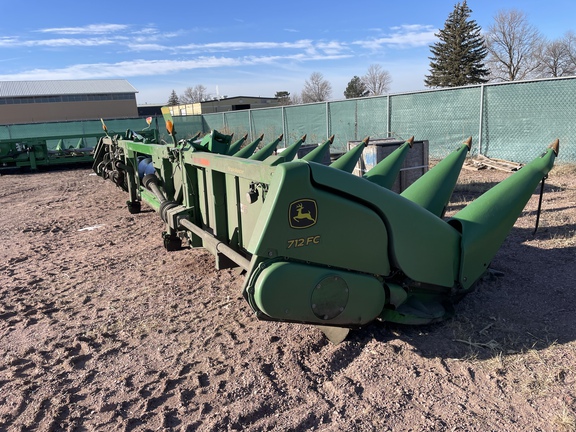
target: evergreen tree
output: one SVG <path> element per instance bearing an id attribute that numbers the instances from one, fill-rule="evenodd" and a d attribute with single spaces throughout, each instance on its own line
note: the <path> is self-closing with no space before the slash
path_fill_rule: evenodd
<path id="1" fill-rule="evenodd" d="M 292 103 L 290 97 L 290 93 L 287 91 L 277 91 L 275 95 L 278 101 L 279 105 L 289 105 Z"/>
<path id="2" fill-rule="evenodd" d="M 480 27 L 475 21 L 469 19 L 472 12 L 465 0 L 456 4 L 453 11 L 446 20 L 444 28 L 435 35 L 441 40 L 430 47 L 432 55 L 430 65 L 430 74 L 425 77 L 425 85 L 429 87 L 452 87 L 484 83 L 488 81 L 485 77 L 489 76 L 489 71 L 483 63 L 487 55 L 487 51 Z"/>
<path id="3" fill-rule="evenodd" d="M 172 92 L 168 100 L 168 105 L 171 106 L 178 105 L 179 103 L 179 99 L 174 89 Z"/>
<path id="4" fill-rule="evenodd" d="M 366 86 L 358 76 L 354 76 L 348 84 L 346 90 L 344 91 L 344 95 L 346 99 L 361 97 L 367 96 L 369 92 L 366 88 Z"/>

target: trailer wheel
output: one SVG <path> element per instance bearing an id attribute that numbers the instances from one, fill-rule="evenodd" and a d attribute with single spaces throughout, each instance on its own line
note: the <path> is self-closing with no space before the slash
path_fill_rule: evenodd
<path id="1" fill-rule="evenodd" d="M 131 201 L 127 201 L 127 205 L 129 213 L 132 214 L 136 214 L 141 212 L 141 203 L 140 201 L 136 201 L 132 202 Z"/>
<path id="2" fill-rule="evenodd" d="M 177 235 L 166 233 L 168 232 L 162 232 L 164 246 L 167 251 L 177 251 L 182 249 L 182 241 Z"/>

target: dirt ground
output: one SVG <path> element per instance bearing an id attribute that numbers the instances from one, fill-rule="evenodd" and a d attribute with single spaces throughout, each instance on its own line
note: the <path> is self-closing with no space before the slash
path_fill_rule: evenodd
<path id="1" fill-rule="evenodd" d="M 243 277 L 233 270 L 215 271 L 212 256 L 201 249 L 166 253 L 161 241 L 162 222 L 156 213 L 147 209 L 137 216 L 127 213 L 125 193 L 85 168 L 35 173 L 16 173 L 0 176 L 0 428 L 9 431 L 196 431 L 558 431 L 576 431 L 576 168 L 562 167 L 553 171 L 547 180 L 539 231 L 533 236 L 538 198 L 536 191 L 493 263 L 494 274 L 457 305 L 457 317 L 436 325 L 409 327 L 377 322 L 352 332 L 342 344 L 334 346 L 314 327 L 257 321 L 240 294 Z M 510 174 L 498 170 L 463 171 L 449 211 L 453 212 Z"/>

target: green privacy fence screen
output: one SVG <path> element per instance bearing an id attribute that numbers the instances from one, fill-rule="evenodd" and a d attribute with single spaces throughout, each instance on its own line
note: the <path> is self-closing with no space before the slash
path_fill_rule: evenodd
<path id="1" fill-rule="evenodd" d="M 418 140 L 428 140 L 430 144 L 430 157 L 443 158 L 469 136 L 473 138 L 473 155 L 478 153 L 491 157 L 523 162 L 527 162 L 540 154 L 554 139 L 559 138 L 561 143 L 560 162 L 576 162 L 576 77 L 472 86 L 347 100 L 242 111 L 238 111 L 174 118 L 177 131 L 196 117 L 194 125 L 203 127 L 190 132 L 206 132 L 215 129 L 241 136 L 247 132 L 251 140 L 263 133 L 267 143 L 284 133 L 283 145 L 288 145 L 307 133 L 307 143 L 321 142 L 331 135 L 335 135 L 333 151 L 345 151 L 348 141 L 358 141 L 369 135 L 372 139 L 391 137 L 405 139 L 413 135 Z"/>
<path id="2" fill-rule="evenodd" d="M 78 142 L 78 138 L 88 135 L 92 136 L 84 138 L 86 147 L 92 147 L 96 145 L 98 138 L 94 136 L 103 134 L 102 124 L 100 120 L 87 120 L 83 121 L 59 122 L 9 125 L 0 125 L 0 140 L 8 140 L 30 138 L 40 138 L 53 137 L 46 142 L 49 149 L 54 149 L 58 144 L 61 137 L 75 137 L 63 140 L 66 146 L 75 146 Z M 131 119 L 109 119 L 105 121 L 109 134 L 119 133 L 123 133 L 128 129 L 135 131 L 142 130 L 149 127 L 144 118 L 133 118 Z M 151 127 L 156 127 L 156 123 L 164 139 L 168 138 L 162 117 L 153 120 Z"/>
<path id="3" fill-rule="evenodd" d="M 576 163 L 576 77 L 561 78 L 474 86 L 308 104 L 190 116 L 174 116 L 174 123 L 178 138 L 185 138 L 214 129 L 227 133 L 233 133 L 238 138 L 248 133 L 250 141 L 264 133 L 264 143 L 272 141 L 281 134 L 285 134 L 282 145 L 289 145 L 306 133 L 308 143 L 318 143 L 335 134 L 332 150 L 338 152 L 346 149 L 348 141 L 358 141 L 368 136 L 374 139 L 389 137 L 404 139 L 414 135 L 417 140 L 429 140 L 430 158 L 443 158 L 469 136 L 473 138 L 473 153 L 520 162 L 527 162 L 541 153 L 545 147 L 559 137 L 561 148 L 559 162 Z M 7 139 L 77 136 L 102 133 L 100 120 L 86 121 L 14 125 L 0 125 L 0 140 Z M 129 129 L 138 131 L 148 126 L 143 118 L 106 120 L 108 130 L 119 133 Z M 167 140 L 163 119 L 159 117 L 152 122 L 153 128 L 157 123 L 161 138 Z M 58 141 L 52 140 L 48 142 L 49 149 L 55 147 Z M 97 138 L 90 138 L 90 144 Z"/>

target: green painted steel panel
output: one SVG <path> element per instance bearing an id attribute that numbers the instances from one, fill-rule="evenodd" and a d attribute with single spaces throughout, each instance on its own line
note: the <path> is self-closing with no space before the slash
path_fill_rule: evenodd
<path id="1" fill-rule="evenodd" d="M 542 178 L 546 176 L 554 164 L 555 156 L 554 150 L 548 149 L 541 157 L 537 158 L 509 177 L 492 188 L 454 215 L 449 222 L 462 233 L 462 250 L 460 274 L 459 278 L 464 288 L 468 288 L 484 273 L 523 210 L 526 203 L 531 197 Z"/>
<path id="2" fill-rule="evenodd" d="M 371 276 L 310 265 L 284 262 L 276 262 L 265 268 L 256 280 L 254 292 L 255 303 L 260 310 L 269 316 L 279 320 L 294 321 L 327 325 L 363 325 L 373 320 L 382 312 L 386 299 L 384 287 L 377 279 Z"/>
<path id="3" fill-rule="evenodd" d="M 356 180 L 367 183 L 362 179 L 322 165 L 302 162 L 290 162 L 278 166 L 269 188 L 268 196 L 264 204 L 250 242 L 248 250 L 256 255 L 271 258 L 277 256 L 288 257 L 303 261 L 360 271 L 373 274 L 387 275 L 390 270 L 388 255 L 388 234 L 380 216 L 367 206 L 351 201 L 337 192 L 315 187 L 311 179 L 311 167 L 325 168 L 335 175 L 344 174 L 352 183 Z M 343 247 L 350 254 L 342 254 Z M 350 229 L 349 224 L 354 224 L 354 228 Z"/>

